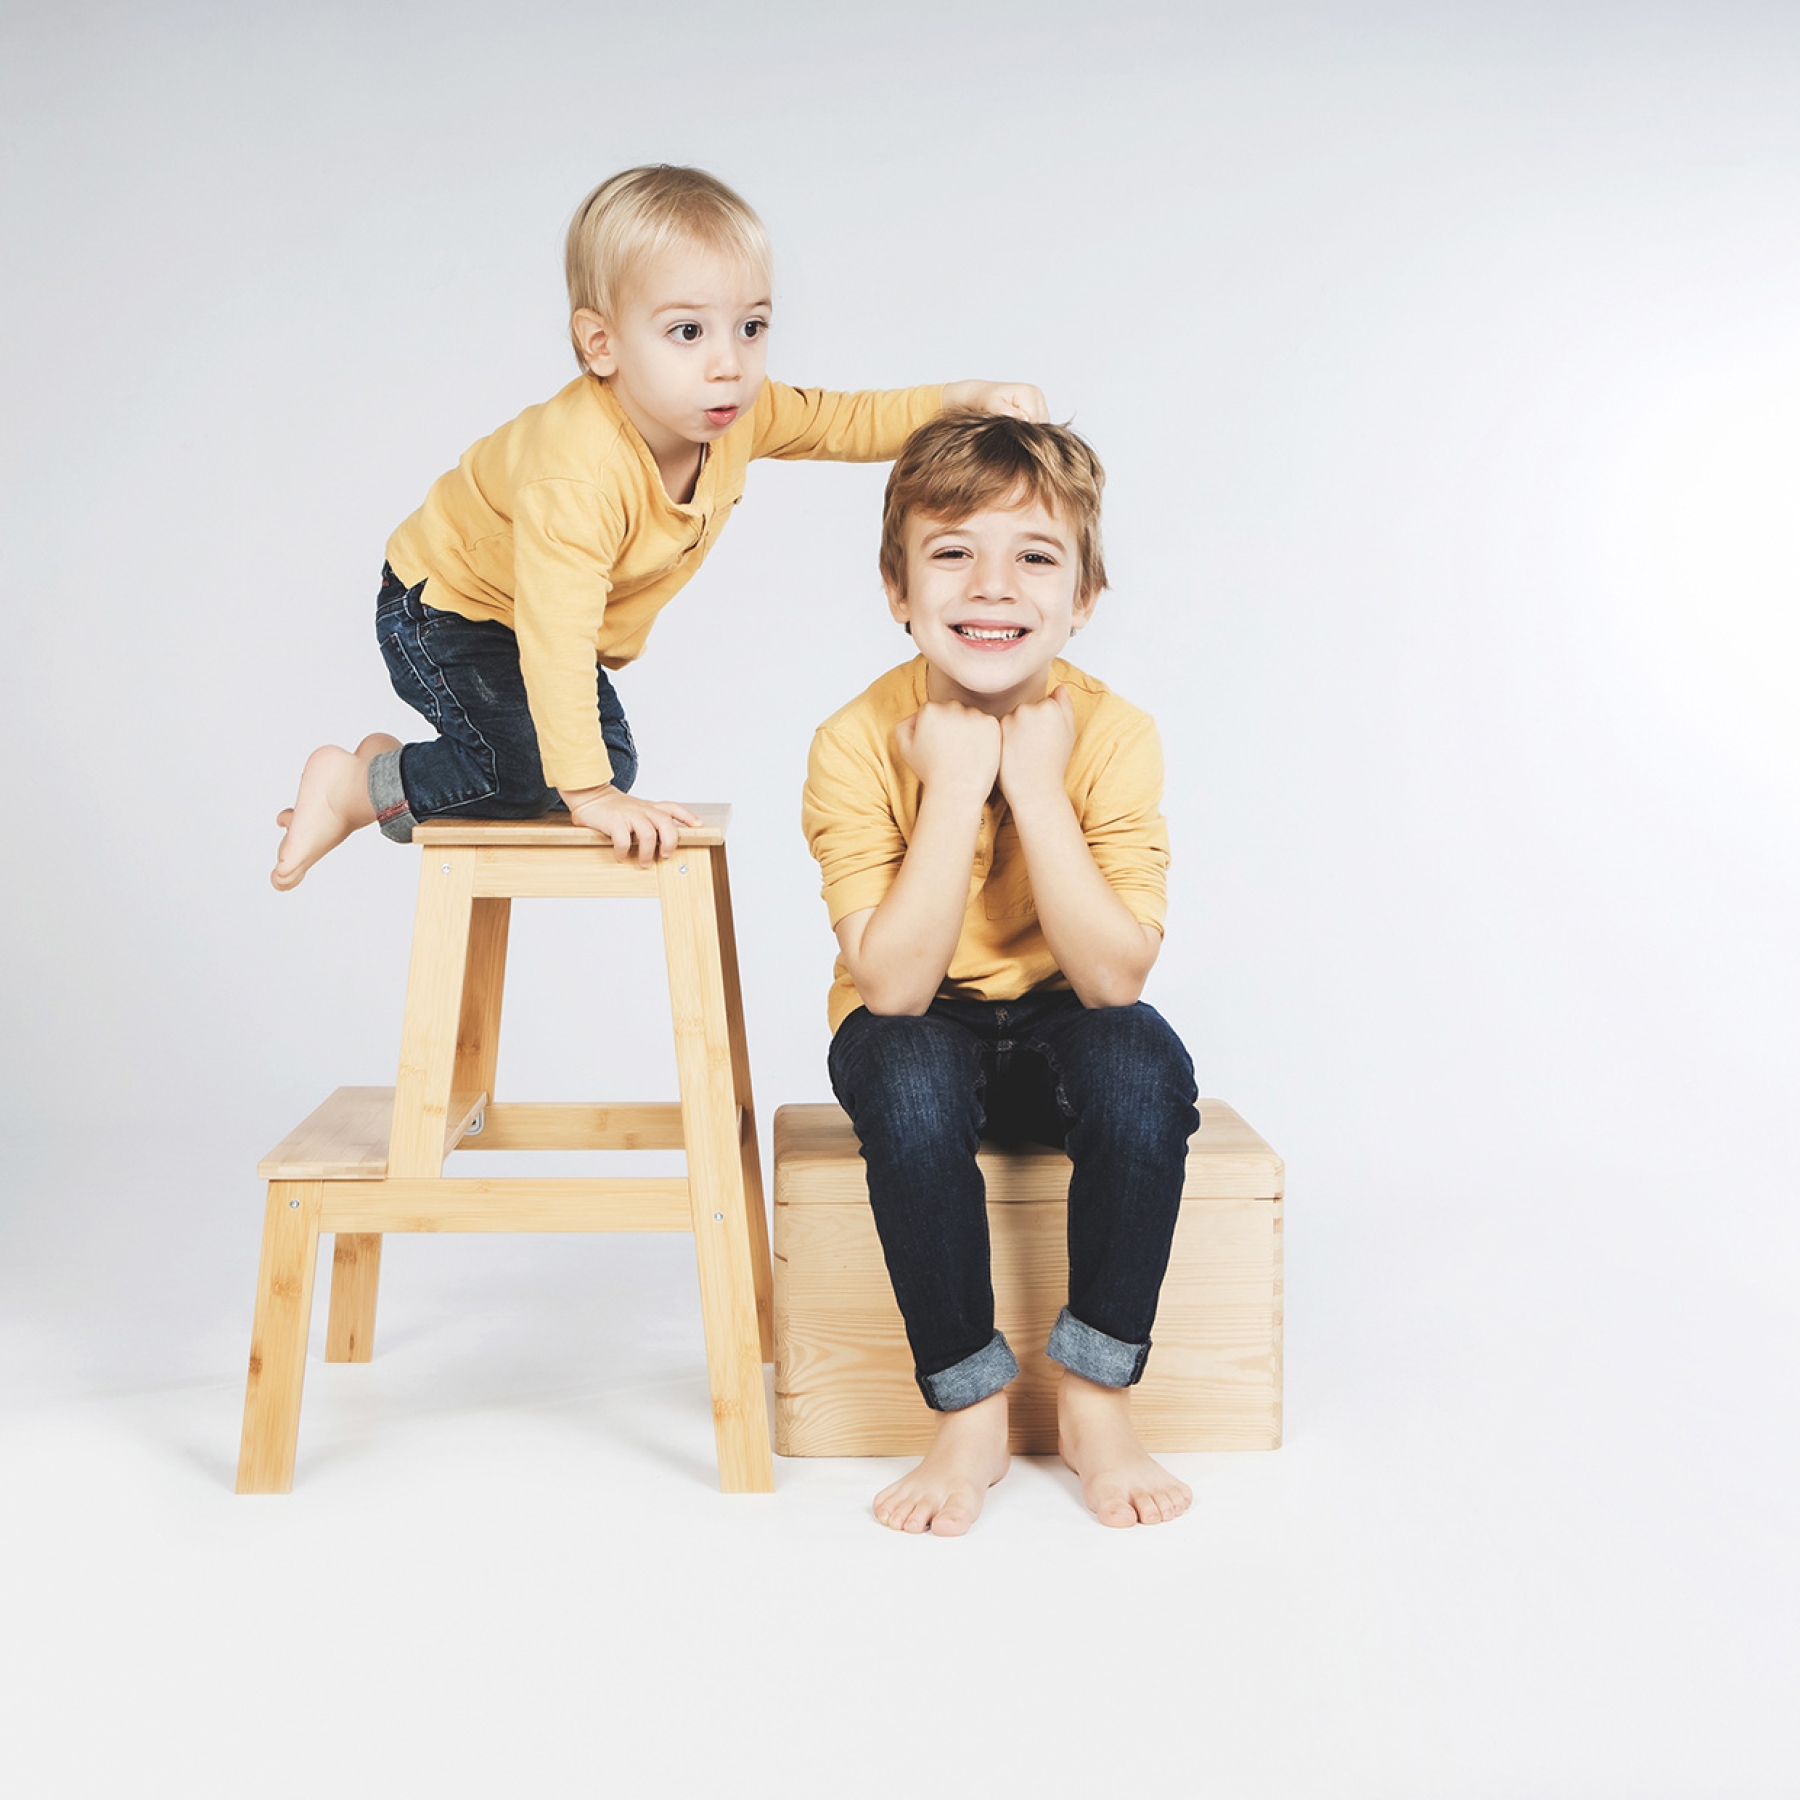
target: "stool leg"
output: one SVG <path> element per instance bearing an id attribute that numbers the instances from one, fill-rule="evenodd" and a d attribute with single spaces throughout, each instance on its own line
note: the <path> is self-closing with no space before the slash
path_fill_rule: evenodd
<path id="1" fill-rule="evenodd" d="M 493 1099 L 510 916 L 510 898 L 483 897 L 472 900 L 464 983 L 452 1086 L 453 1093 L 484 1092 Z"/>
<path id="2" fill-rule="evenodd" d="M 320 1184 L 277 1182 L 269 1184 L 257 1289 L 237 1481 L 238 1493 L 285 1493 L 291 1490 L 309 1329 L 319 1227 Z"/>
<path id="3" fill-rule="evenodd" d="M 330 1286 L 326 1358 L 332 1362 L 369 1362 L 371 1356 L 382 1243 L 381 1234 L 339 1233 L 335 1237 Z"/>
<path id="4" fill-rule="evenodd" d="M 472 900 L 464 959 L 464 975 L 451 1092 L 492 1092 L 510 906 L 508 899 Z M 367 1362 L 371 1359 L 379 1281 L 382 1240 L 379 1233 L 338 1234 L 334 1245 L 327 1338 L 327 1361 Z M 442 926 L 437 888 L 443 880 L 442 856 L 436 866 L 437 883 L 426 882 L 421 897 L 421 924 L 429 895 L 434 926 Z M 396 1092 L 396 1119 L 403 1102 Z"/>
<path id="5" fill-rule="evenodd" d="M 774 1361 L 772 1265 L 738 966 L 725 847 L 721 845 L 713 852 L 714 898 L 731 1054 L 734 1098 L 743 1118 L 740 1148 L 762 1359 L 766 1363 Z"/>
<path id="6" fill-rule="evenodd" d="M 686 1156 L 721 1488 L 727 1492 L 770 1492 L 773 1482 L 742 1154 L 738 1143 L 731 1035 L 726 1013 L 712 852 L 700 847 L 681 849 L 658 866 Z"/>
<path id="7" fill-rule="evenodd" d="M 424 854 L 407 989 L 387 1174 L 389 1178 L 437 1177 L 441 1175 L 470 943 L 475 852 L 471 848 L 433 846 Z"/>

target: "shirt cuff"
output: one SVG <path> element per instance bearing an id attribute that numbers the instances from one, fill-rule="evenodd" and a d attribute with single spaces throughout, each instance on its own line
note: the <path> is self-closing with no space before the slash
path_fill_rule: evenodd
<path id="1" fill-rule="evenodd" d="M 896 871 L 885 868 L 843 877 L 822 887 L 822 895 L 827 907 L 830 926 L 834 930 L 842 919 L 854 913 L 879 906 L 893 887 Z"/>

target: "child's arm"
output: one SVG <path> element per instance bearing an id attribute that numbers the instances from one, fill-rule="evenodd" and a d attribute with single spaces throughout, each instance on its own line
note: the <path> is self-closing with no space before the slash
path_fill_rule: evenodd
<path id="1" fill-rule="evenodd" d="M 769 379 L 757 396 L 752 457 L 862 461 L 891 461 L 913 431 L 948 408 L 1004 413 L 1042 421 L 1048 418 L 1047 405 L 1040 390 L 1028 384 L 969 381 L 908 389 L 841 392 L 823 389 L 800 389 Z"/>
<path id="2" fill-rule="evenodd" d="M 847 915 L 836 926 L 847 969 L 866 1008 L 876 1014 L 924 1014 L 939 989 L 955 952 L 968 903 L 970 876 L 983 808 L 993 787 L 1001 756 L 1000 724 L 984 713 L 953 703 L 934 703 L 901 722 L 895 733 L 900 754 L 920 779 L 923 789 L 916 824 L 894 883 L 879 905 Z"/>
<path id="3" fill-rule="evenodd" d="M 577 823 L 608 835 L 617 861 L 635 856 L 643 867 L 675 850 L 680 826 L 700 823 L 683 806 L 643 802 L 615 788 L 595 701 L 595 643 L 610 596 L 612 568 L 626 536 L 622 513 L 591 481 L 542 477 L 523 488 L 516 501 L 514 554 L 516 594 L 513 624 L 526 694 L 545 772 Z"/>
<path id="4" fill-rule="evenodd" d="M 1134 917 L 1099 868 L 1065 789 L 1065 773 L 1076 735 L 1074 706 L 1066 690 L 1060 687 L 1044 701 L 1021 706 L 1001 721 L 1000 785 L 1018 829 L 1041 928 L 1055 961 L 1085 1007 L 1127 1006 L 1136 1002 L 1161 947 L 1161 933 Z"/>

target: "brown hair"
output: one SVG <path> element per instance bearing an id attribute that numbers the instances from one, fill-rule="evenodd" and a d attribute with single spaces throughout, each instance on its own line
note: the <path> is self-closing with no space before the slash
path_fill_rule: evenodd
<path id="1" fill-rule="evenodd" d="M 687 243 L 741 257 L 748 264 L 766 271 L 770 265 L 770 245 L 764 225 L 745 201 L 717 178 L 697 168 L 660 164 L 636 167 L 614 175 L 593 190 L 576 211 L 566 238 L 565 267 L 571 313 L 587 307 L 612 320 L 636 268 L 674 243 Z M 578 342 L 574 345 L 579 366 L 588 367 Z"/>
<path id="2" fill-rule="evenodd" d="M 886 486 L 879 564 L 884 583 L 899 596 L 905 593 L 905 522 L 913 512 L 954 525 L 985 509 L 1037 503 L 1072 527 L 1077 550 L 1077 594 L 1086 600 L 1107 586 L 1099 530 L 1104 471 L 1092 448 L 1069 427 L 1025 421 L 1014 417 L 957 411 L 928 422 L 909 437 L 894 464 Z"/>

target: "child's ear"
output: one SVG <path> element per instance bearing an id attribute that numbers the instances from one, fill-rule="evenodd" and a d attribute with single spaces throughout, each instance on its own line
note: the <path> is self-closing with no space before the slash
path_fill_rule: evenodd
<path id="1" fill-rule="evenodd" d="M 910 607 L 905 595 L 891 584 L 884 581 L 884 587 L 891 616 L 897 621 L 905 625 L 910 636 Z"/>
<path id="2" fill-rule="evenodd" d="M 576 309 L 571 318 L 571 331 L 584 362 L 594 374 L 605 377 L 615 372 L 617 365 L 610 326 L 604 317 L 592 308 Z"/>
<path id="3" fill-rule="evenodd" d="M 1099 589 L 1085 596 L 1078 596 L 1073 603 L 1071 618 L 1071 634 L 1085 626 L 1091 621 L 1099 600 Z"/>

